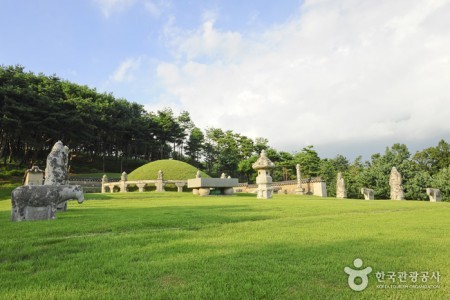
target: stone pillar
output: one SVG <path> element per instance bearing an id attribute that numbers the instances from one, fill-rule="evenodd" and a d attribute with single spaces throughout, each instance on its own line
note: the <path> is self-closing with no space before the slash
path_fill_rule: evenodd
<path id="1" fill-rule="evenodd" d="M 439 189 L 430 188 L 426 188 L 426 192 L 429 197 L 429 201 L 432 202 L 441 202 L 441 194 Z"/>
<path id="2" fill-rule="evenodd" d="M 106 191 L 106 184 L 108 183 L 108 179 L 106 174 L 104 174 L 102 178 L 102 180 L 101 193 L 105 193 Z"/>
<path id="3" fill-rule="evenodd" d="M 26 171 L 24 185 L 43 185 L 44 181 L 44 171 L 39 169 L 39 167 L 37 166 L 32 166 L 32 168 Z"/>
<path id="4" fill-rule="evenodd" d="M 297 182 L 297 186 L 295 190 L 295 194 L 302 195 L 304 194 L 304 189 L 302 187 L 301 179 L 301 175 L 300 164 L 297 164 L 296 167 Z"/>
<path id="5" fill-rule="evenodd" d="M 195 196 L 199 195 L 199 189 L 194 188 L 193 190 L 192 188 L 192 191 L 193 195 L 197 195 Z"/>
<path id="6" fill-rule="evenodd" d="M 372 189 L 365 188 L 361 188 L 361 194 L 365 195 L 364 196 L 364 199 L 367 200 L 374 200 L 374 190 Z"/>
<path id="7" fill-rule="evenodd" d="M 123 192 L 127 192 L 127 173 L 124 171 L 121 175 L 121 179 L 119 184 L 120 192 L 125 193 Z"/>
<path id="8" fill-rule="evenodd" d="M 110 193 L 114 193 L 114 190 L 115 184 L 109 184 L 108 187 L 109 185 Z"/>
<path id="9" fill-rule="evenodd" d="M 177 192 L 183 192 L 183 187 L 185 186 L 185 182 L 175 182 L 175 184 L 177 187 Z"/>
<path id="10" fill-rule="evenodd" d="M 156 192 L 165 192 L 164 185 L 165 187 L 164 179 L 164 175 L 162 171 L 160 169 L 158 172 L 157 179 L 155 184 L 156 188 Z"/>
<path id="11" fill-rule="evenodd" d="M 390 192 L 390 196 L 391 200 L 405 200 L 404 198 L 404 194 L 402 184 L 402 179 L 401 175 L 394 166 L 391 170 L 389 182 L 390 187 L 391 191 Z"/>
<path id="12" fill-rule="evenodd" d="M 257 199 L 270 199 L 273 197 L 272 178 L 270 175 L 271 171 L 275 166 L 267 156 L 265 150 L 262 150 L 260 156 L 256 162 L 252 166 L 253 169 L 257 170 L 258 174 L 256 181 L 258 185 L 257 194 Z"/>
<path id="13" fill-rule="evenodd" d="M 139 192 L 144 192 L 144 191 L 146 184 L 147 183 L 136 183 L 136 185 L 138 188 Z"/>
<path id="14" fill-rule="evenodd" d="M 339 172 L 337 177 L 336 192 L 336 198 L 338 198 L 342 199 L 347 198 L 347 192 L 346 192 L 344 179 L 341 172 Z"/>

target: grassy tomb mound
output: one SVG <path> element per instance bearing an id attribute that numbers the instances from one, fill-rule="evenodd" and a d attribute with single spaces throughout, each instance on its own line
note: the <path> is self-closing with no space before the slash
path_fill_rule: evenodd
<path id="1" fill-rule="evenodd" d="M 185 180 L 195 178 L 198 169 L 191 165 L 181 161 L 173 160 L 158 160 L 144 165 L 136 169 L 128 175 L 128 180 L 156 180 L 159 169 L 164 173 L 164 180 Z M 201 171 L 201 176 L 208 178 L 211 177 L 205 173 Z"/>

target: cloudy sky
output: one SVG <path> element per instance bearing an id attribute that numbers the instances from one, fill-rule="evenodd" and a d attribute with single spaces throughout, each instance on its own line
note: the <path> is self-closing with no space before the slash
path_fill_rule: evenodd
<path id="1" fill-rule="evenodd" d="M 411 152 L 436 145 L 441 138 L 450 143 L 450 0 L 444 0 L 257 0 L 213 0 L 209 1 L 181 0 L 87 0 L 71 1 L 49 0 L 1 0 L 0 35 L 0 65 L 20 64 L 37 73 L 54 74 L 74 82 L 96 88 L 144 105 L 149 111 L 171 106 L 176 112 L 187 110 L 198 127 L 218 127 L 252 137 L 266 137 L 275 149 L 291 152 L 298 151 L 308 145 L 314 145 L 322 157 L 333 157 L 340 152 L 351 159 L 361 153 L 366 159 L 396 142 L 407 144 Z"/>

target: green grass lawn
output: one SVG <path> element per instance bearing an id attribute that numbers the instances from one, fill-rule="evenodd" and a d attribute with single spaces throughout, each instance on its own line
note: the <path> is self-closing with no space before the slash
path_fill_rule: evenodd
<path id="1" fill-rule="evenodd" d="M 273 200 L 258 200 L 255 195 L 241 195 L 230 197 L 195 197 L 188 193 L 153 193 L 101 194 L 86 194 L 87 201 L 80 205 L 72 201 L 67 212 L 58 214 L 57 220 L 14 223 L 10 222 L 10 199 L 0 201 L 0 297 L 4 299 L 49 299 L 110 298 L 201 299 L 430 299 L 450 299 L 450 203 L 433 203 L 418 201 L 380 201 L 348 200 L 289 195 L 275 195 Z M 440 282 L 429 279 L 427 284 L 441 286 L 433 289 L 403 288 L 380 289 L 375 274 L 379 272 L 440 272 Z M 344 266 L 352 267 L 355 258 L 364 260 L 363 268 L 371 266 L 368 288 L 361 292 L 352 291 L 348 286 Z M 414 285 L 408 277 L 407 284 Z M 393 284 L 401 284 L 398 279 Z"/>

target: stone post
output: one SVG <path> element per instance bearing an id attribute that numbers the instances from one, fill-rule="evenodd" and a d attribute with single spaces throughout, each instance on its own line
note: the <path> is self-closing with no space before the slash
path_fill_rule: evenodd
<path id="1" fill-rule="evenodd" d="M 301 175 L 300 164 L 297 164 L 296 167 L 297 185 L 296 190 L 295 188 L 295 193 L 298 195 L 303 195 L 304 193 L 304 189 L 302 188 Z"/>
<path id="2" fill-rule="evenodd" d="M 124 171 L 121 175 L 120 186 L 119 184 L 120 192 L 125 193 L 123 192 L 127 192 L 127 173 Z"/>
<path id="3" fill-rule="evenodd" d="M 102 177 L 102 180 L 101 193 L 105 193 L 106 191 L 106 185 L 108 182 L 108 178 L 106 174 L 105 173 Z"/>
<path id="4" fill-rule="evenodd" d="M 271 171 L 275 166 L 267 156 L 265 150 L 262 150 L 260 156 L 256 162 L 252 166 L 253 169 L 257 170 L 258 174 L 256 181 L 258 185 L 257 194 L 257 199 L 270 199 L 273 197 L 272 178 L 270 175 Z"/>

